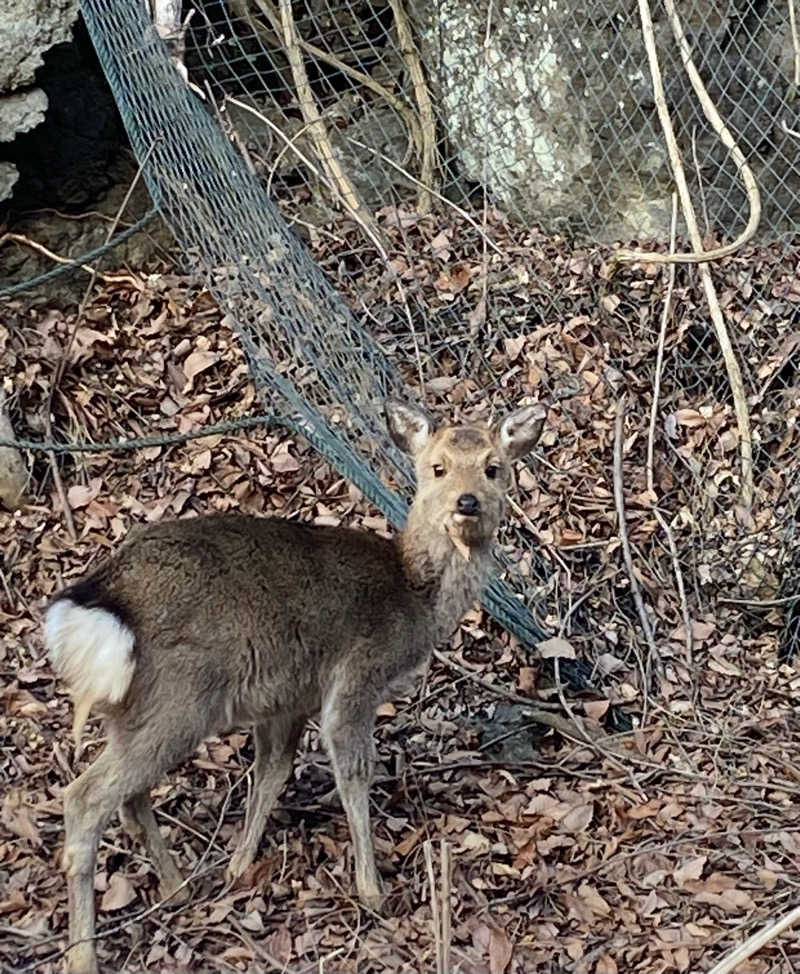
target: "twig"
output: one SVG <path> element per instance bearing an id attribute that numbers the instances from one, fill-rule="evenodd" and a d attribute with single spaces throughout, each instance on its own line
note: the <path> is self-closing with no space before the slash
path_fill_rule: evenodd
<path id="1" fill-rule="evenodd" d="M 654 381 L 647 446 L 646 463 L 647 485 L 650 491 L 654 491 L 654 443 L 661 384 L 666 331 L 670 313 L 672 309 L 672 302 L 676 273 L 676 265 L 670 264 L 668 271 L 668 284 L 662 312 L 658 342 Z M 677 215 L 677 196 L 673 191 L 672 198 L 672 211 L 670 231 L 670 253 L 674 253 Z"/>
<path id="2" fill-rule="evenodd" d="M 643 662 L 640 653 L 636 650 L 637 661 L 641 672 L 643 700 L 642 723 L 646 724 L 649 692 L 649 674 L 651 665 L 657 662 L 656 648 L 652 630 L 634 568 L 627 528 L 624 499 L 622 466 L 623 454 L 625 399 L 624 393 L 617 402 L 615 429 L 613 475 L 614 494 L 619 534 L 624 560 L 629 578 L 632 596 L 634 600 L 648 646 L 649 653 L 647 663 Z"/>
<path id="3" fill-rule="evenodd" d="M 664 133 L 671 164 L 681 198 L 682 205 L 694 253 L 667 255 L 621 250 L 612 258 L 617 261 L 655 263 L 698 263 L 702 267 L 707 262 L 729 256 L 749 241 L 756 231 L 761 216 L 761 201 L 757 182 L 744 156 L 710 97 L 693 61 L 691 51 L 673 0 L 663 0 L 675 39 L 679 47 L 683 64 L 704 114 L 717 135 L 728 150 L 736 165 L 738 173 L 745 187 L 750 211 L 746 227 L 733 243 L 704 252 L 692 210 L 691 225 L 687 214 L 685 201 L 689 196 L 684 172 L 664 96 L 658 64 L 651 15 L 648 0 L 639 0 L 644 39 L 650 63 L 656 105 Z"/>
<path id="4" fill-rule="evenodd" d="M 432 848 L 432 843 L 429 838 L 424 844 L 423 848 L 429 883 L 433 933 L 434 937 L 436 954 L 436 968 L 437 974 L 448 974 L 443 967 L 443 957 L 441 936 L 440 905 L 436 887 Z"/>
<path id="5" fill-rule="evenodd" d="M 0 236 L 0 246 L 9 241 L 26 246 L 38 252 L 56 263 L 64 265 L 71 265 L 91 275 L 95 275 L 106 283 L 128 283 L 138 290 L 142 290 L 142 282 L 128 274 L 107 274 L 96 269 L 89 265 L 83 264 L 55 253 L 43 245 L 21 234 L 7 232 Z"/>
<path id="6" fill-rule="evenodd" d="M 757 932 L 711 969 L 707 974 L 728 974 L 785 930 L 791 927 L 800 920 L 800 906 L 796 908 L 778 920 L 770 923 Z"/>
<path id="7" fill-rule="evenodd" d="M 293 142 L 306 130 L 311 131 L 316 123 L 314 120 L 307 122 L 302 131 L 291 138 L 281 131 L 280 127 L 256 108 L 230 95 L 226 95 L 225 100 L 248 112 L 261 121 L 281 138 L 285 143 L 287 149 L 291 149 L 304 164 L 319 178 L 323 181 L 351 215 L 362 227 L 374 244 L 383 261 L 388 264 L 389 260 L 388 254 L 384 245 L 384 238 L 370 217 L 368 222 L 364 222 L 362 213 L 352 208 L 349 201 L 341 194 L 335 180 L 326 173 L 321 171 Z"/>
<path id="8" fill-rule="evenodd" d="M 557 693 L 562 707 L 569 717 L 574 725 L 582 730 L 585 735 L 587 733 L 584 724 L 575 714 L 566 698 L 561 681 L 559 656 L 553 656 L 553 662 Z M 633 769 L 618 761 L 614 756 L 608 752 L 603 744 L 596 742 L 596 746 L 599 752 L 626 773 L 634 789 L 644 796 L 644 790 L 636 778 Z"/>
<path id="9" fill-rule="evenodd" d="M 547 709 L 551 708 L 556 709 L 557 705 L 553 704 L 544 704 L 540 701 L 535 701 L 493 684 L 450 658 L 440 650 L 435 650 L 433 656 L 440 662 L 459 673 L 463 677 L 475 683 L 493 695 L 510 701 L 530 709 L 533 720 L 538 720 L 538 712 L 540 708 Z"/>
<path id="10" fill-rule="evenodd" d="M 718 598 L 717 602 L 724 604 L 745 606 L 759 608 L 764 608 L 775 607 L 796 602 L 800 599 L 800 594 L 767 600 L 760 600 L 742 599 L 722 597 Z"/>
<path id="11" fill-rule="evenodd" d="M 431 186 L 430 192 L 437 200 L 451 209 L 470 224 L 473 229 L 481 236 L 485 244 L 499 256 L 504 257 L 508 255 L 492 240 L 478 222 L 464 209 L 446 197 Z M 350 136 L 344 135 L 350 143 L 368 151 L 399 172 L 410 181 L 419 186 L 424 187 L 421 182 L 398 163 L 376 149 Z"/>
<path id="12" fill-rule="evenodd" d="M 336 193 L 363 226 L 369 230 L 370 237 L 381 239 L 381 233 L 371 214 L 363 203 L 354 185 L 344 171 L 333 151 L 327 131 L 312 91 L 299 46 L 299 39 L 290 0 L 279 0 L 281 23 L 286 51 L 293 77 L 299 106 L 310 133 L 317 155 L 335 187 Z"/>
<path id="13" fill-rule="evenodd" d="M 708 264 L 700 262 L 699 269 L 712 321 L 725 363 L 734 403 L 740 448 L 742 478 L 741 499 L 743 506 L 749 510 L 752 505 L 754 488 L 753 482 L 752 441 L 747 400 L 739 364 L 732 346 Z M 702 241 L 666 102 L 655 43 L 651 13 L 648 0 L 639 0 L 639 5 L 644 41 L 647 50 L 655 101 L 667 144 L 684 217 L 692 244 L 696 251 L 702 253 Z M 684 61 L 693 83 L 696 70 L 691 62 L 685 40 L 674 7 L 673 0 L 664 0 L 677 38 L 682 42 L 681 49 Z M 754 182 L 755 198 L 760 212 L 757 189 Z M 758 212 L 754 208 L 751 213 L 751 224 L 753 214 Z M 708 251 L 706 256 L 714 252 Z"/>
<path id="14" fill-rule="evenodd" d="M 447 839 L 441 837 L 440 844 L 441 900 L 441 941 L 442 971 L 446 974 L 452 970 L 451 959 L 452 933 L 450 896 L 451 892 L 451 877 L 452 873 L 451 848 Z"/>
<path id="15" fill-rule="evenodd" d="M 58 362 L 50 385 L 45 413 L 45 435 L 48 440 L 53 440 L 52 423 L 52 407 L 55 394 L 61 383 L 68 358 L 78 330 L 84 318 L 85 310 L 99 272 L 95 268 L 90 268 L 90 278 L 78 307 L 73 325 Z M 54 483 L 61 505 L 70 538 L 73 543 L 77 541 L 77 533 L 71 508 L 63 483 L 55 453 L 50 453 L 49 460 Z M 108 245 L 112 238 L 156 144 L 154 140 L 143 157 L 109 227 L 103 245 Z"/>
<path id="16" fill-rule="evenodd" d="M 494 686 L 448 658 L 440 651 L 436 650 L 433 655 L 439 660 L 480 685 L 493 694 L 510 700 L 524 706 L 531 720 L 555 730 L 566 738 L 579 744 L 591 747 L 600 755 L 606 758 L 627 774 L 628 770 L 626 762 L 634 761 L 654 769 L 664 770 L 661 766 L 638 756 L 616 748 L 601 737 L 596 737 L 578 721 L 574 722 L 558 714 L 545 709 L 541 702 L 532 703 L 529 699 L 514 694 Z"/>
<path id="17" fill-rule="evenodd" d="M 671 305 L 676 273 L 676 265 L 670 264 L 668 270 L 668 285 L 662 315 L 658 341 L 653 397 L 648 435 L 646 469 L 648 490 L 655 494 L 654 477 L 654 440 L 660 394 L 666 331 Z M 693 655 L 693 639 L 691 623 L 683 576 L 677 549 L 668 521 L 656 507 L 654 514 L 666 537 L 670 552 L 679 596 L 686 635 L 686 664 L 691 666 Z M 674 253 L 677 215 L 677 195 L 672 193 L 672 212 L 670 232 L 670 253 Z"/>
<path id="18" fill-rule="evenodd" d="M 684 580 L 678 550 L 671 529 L 667 520 L 658 508 L 654 508 L 654 514 L 666 537 L 669 548 L 681 606 L 681 610 L 685 631 L 685 643 L 686 655 L 685 662 L 691 667 L 693 660 L 693 634 Z"/>
<path id="19" fill-rule="evenodd" d="M 413 86 L 420 117 L 422 145 L 420 170 L 422 189 L 418 201 L 418 209 L 421 214 L 427 214 L 431 207 L 430 193 L 433 187 L 436 164 L 436 143 L 435 116 L 421 61 L 406 14 L 401 0 L 390 0 L 398 36 L 400 50 L 404 58 Z"/>

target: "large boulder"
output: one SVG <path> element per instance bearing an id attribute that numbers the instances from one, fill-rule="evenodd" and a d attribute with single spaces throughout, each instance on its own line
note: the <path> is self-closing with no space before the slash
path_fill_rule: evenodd
<path id="1" fill-rule="evenodd" d="M 78 14 L 78 0 L 0 0 L 0 134 L 0 143 L 11 143 L 18 133 L 28 132 L 43 121 L 47 107 L 47 96 L 35 83 L 36 72 L 42 65 L 45 52 L 55 45 L 69 40 Z M 16 163 L 7 159 L 0 162 L 0 202 L 10 196 L 19 178 Z"/>
<path id="2" fill-rule="evenodd" d="M 488 0 L 411 0 L 417 35 L 454 167 L 467 179 L 486 187 L 496 201 L 514 217 L 601 240 L 664 236 L 669 225 L 672 180 L 655 105 L 637 8 L 621 0 L 596 0 L 577 5 L 570 0 L 512 0 L 493 6 L 487 32 Z M 796 125 L 797 108 L 790 112 L 792 47 L 785 5 L 747 0 L 697 0 L 684 15 L 699 68 L 754 168 L 765 195 L 764 229 L 767 234 L 796 225 L 800 182 L 796 165 L 797 147 L 779 125 L 782 116 Z M 689 174 L 693 178 L 692 133 L 711 222 L 731 234 L 739 230 L 747 207 L 733 165 L 699 111 L 678 57 L 671 31 L 659 4 L 655 26 L 658 51 Z"/>

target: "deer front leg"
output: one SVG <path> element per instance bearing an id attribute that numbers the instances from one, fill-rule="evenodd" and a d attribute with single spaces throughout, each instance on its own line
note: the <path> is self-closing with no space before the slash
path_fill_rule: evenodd
<path id="1" fill-rule="evenodd" d="M 359 898 L 366 907 L 375 911 L 380 911 L 383 899 L 375 861 L 369 810 L 369 790 L 374 768 L 374 745 L 373 741 L 374 707 L 365 708 L 363 696 L 359 699 L 334 693 L 324 703 L 321 729 L 331 759 L 338 791 L 347 817 L 354 853 L 356 886 Z"/>
<path id="2" fill-rule="evenodd" d="M 305 723 L 303 719 L 276 717 L 254 727 L 255 757 L 253 769 L 252 795 L 246 811 L 246 818 L 244 830 L 226 871 L 228 880 L 233 880 L 242 874 L 254 861 L 267 819 L 290 773 L 299 738 Z"/>

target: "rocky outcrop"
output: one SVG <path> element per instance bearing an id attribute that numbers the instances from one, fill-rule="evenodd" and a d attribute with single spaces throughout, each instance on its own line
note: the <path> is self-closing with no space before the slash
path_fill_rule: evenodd
<path id="1" fill-rule="evenodd" d="M 18 133 L 28 132 L 44 120 L 48 102 L 44 92 L 36 83 L 36 70 L 42 66 L 45 52 L 55 45 L 69 40 L 78 14 L 78 0 L 0 0 L 0 139 L 0 143 L 11 143 Z M 10 196 L 18 179 L 16 162 L 5 159 L 0 162 L 0 202 Z"/>
<path id="2" fill-rule="evenodd" d="M 411 8 L 453 167 L 467 179 L 486 186 L 496 201 L 514 217 L 597 239 L 663 237 L 668 227 L 672 181 L 657 115 L 636 6 L 620 0 L 602 0 L 576 5 L 570 0 L 513 0 L 493 5 L 487 33 L 488 0 L 413 0 Z M 790 104 L 792 49 L 786 6 L 763 0 L 698 0 L 683 14 L 700 70 L 756 172 L 764 194 L 763 229 L 773 237 L 776 229 L 794 229 L 800 192 L 796 145 L 780 126 L 782 118 L 797 128 L 798 108 Z M 734 234 L 746 219 L 746 204 L 732 164 L 697 107 L 661 8 L 655 12 L 657 48 L 688 171 L 693 172 L 692 138 L 702 176 L 710 222 Z"/>

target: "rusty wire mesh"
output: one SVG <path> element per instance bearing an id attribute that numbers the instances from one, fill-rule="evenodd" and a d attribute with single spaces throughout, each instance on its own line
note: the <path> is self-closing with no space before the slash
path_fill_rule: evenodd
<path id="1" fill-rule="evenodd" d="M 355 468 L 369 478 L 376 501 L 390 504 L 376 474 L 389 473 L 407 490 L 408 472 L 381 430 L 377 401 L 389 389 L 413 390 L 431 405 L 483 416 L 527 397 L 552 406 L 536 475 L 521 471 L 519 504 L 501 541 L 502 568 L 520 603 L 504 594 L 505 618 L 531 611 L 517 635 L 570 634 L 593 667 L 607 650 L 646 651 L 626 572 L 620 569 L 613 472 L 614 406 L 624 388 L 628 393 L 623 474 L 631 539 L 660 651 L 690 676 L 692 660 L 683 653 L 682 619 L 715 619 L 721 595 L 765 601 L 793 594 L 800 574 L 797 552 L 800 295 L 797 252 L 800 194 L 797 84 L 800 56 L 788 5 L 747 0 L 679 5 L 700 74 L 756 175 L 764 210 L 756 238 L 714 273 L 744 381 L 753 430 L 756 501 L 750 512 L 739 505 L 741 467 L 730 385 L 695 269 L 679 268 L 665 336 L 651 493 L 645 456 L 666 274 L 637 263 L 613 274 L 607 260 L 613 240 L 667 244 L 673 180 L 657 119 L 638 15 L 629 4 L 492 3 L 487 0 L 345 0 L 197 2 L 172 50 L 188 67 L 188 88 L 142 14 L 85 0 L 84 11 L 140 159 L 150 150 L 149 184 L 191 259 L 237 322 L 255 370 L 304 421 L 315 443 L 352 477 Z M 748 204 L 735 166 L 698 107 L 662 9 L 654 4 L 656 40 L 668 100 L 700 219 L 709 240 L 733 238 L 747 221 Z M 780 632 L 783 607 L 748 607 L 742 617 L 747 633 Z M 676 563 L 686 591 L 677 590 Z"/>

